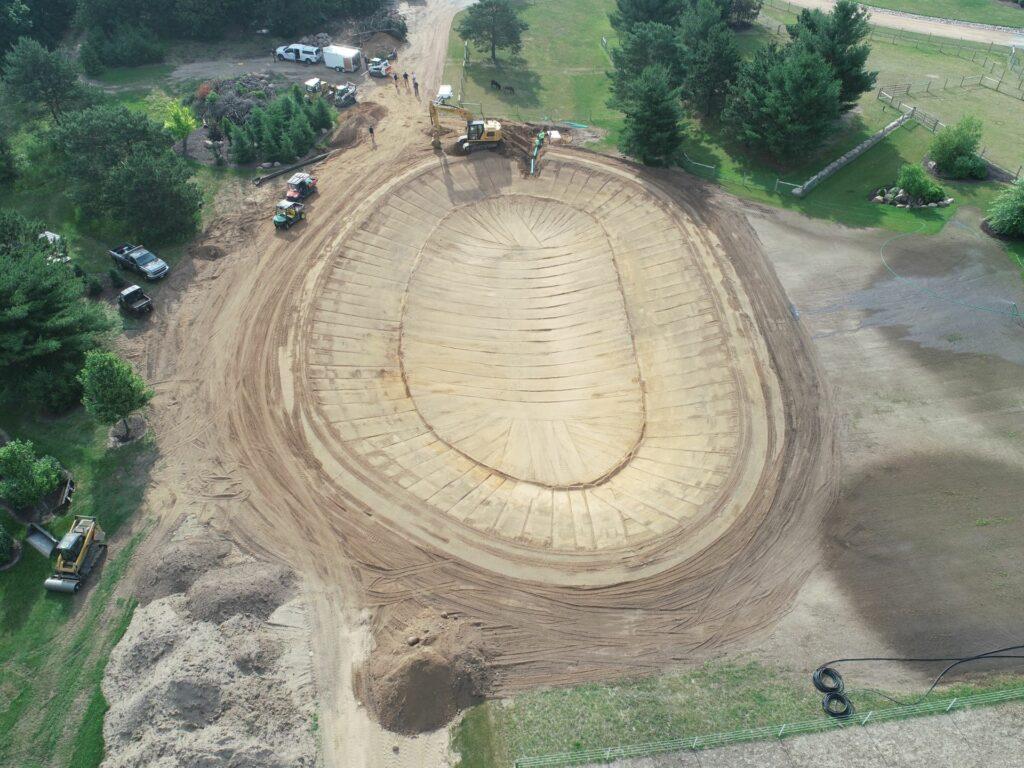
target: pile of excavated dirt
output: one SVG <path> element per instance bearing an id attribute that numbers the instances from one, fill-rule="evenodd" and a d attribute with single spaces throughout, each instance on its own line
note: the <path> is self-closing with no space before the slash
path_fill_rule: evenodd
<path id="1" fill-rule="evenodd" d="M 253 562 L 244 562 L 239 564 L 206 572 L 193 583 L 187 592 L 184 605 L 194 619 L 204 621 L 221 622 L 240 614 L 255 616 L 265 619 L 294 593 L 294 580 L 291 572 L 282 567 Z"/>
<path id="2" fill-rule="evenodd" d="M 382 725 L 393 732 L 415 734 L 435 730 L 445 725 L 462 710 L 483 700 L 490 682 L 479 630 L 462 620 L 425 614 L 409 626 L 407 635 L 381 638 L 358 676 L 357 694 L 376 715 Z"/>
<path id="3" fill-rule="evenodd" d="M 101 689 L 110 705 L 103 724 L 107 755 L 102 768 L 170 768 L 180 766 L 288 768 L 316 765 L 316 746 L 312 726 L 316 699 L 310 677 L 308 634 L 304 602 L 293 598 L 293 576 L 283 568 L 262 564 L 235 549 L 223 539 L 205 534 L 205 529 L 190 519 L 181 527 L 157 566 L 140 586 L 140 596 L 149 602 L 136 610 L 128 630 L 111 655 Z"/>
<path id="4" fill-rule="evenodd" d="M 387 109 L 381 105 L 374 103 L 367 102 L 357 104 L 345 110 L 339 118 L 339 122 L 329 140 L 328 145 L 332 148 L 347 148 L 368 137 L 367 127 L 371 125 L 376 126 L 387 114 Z"/>

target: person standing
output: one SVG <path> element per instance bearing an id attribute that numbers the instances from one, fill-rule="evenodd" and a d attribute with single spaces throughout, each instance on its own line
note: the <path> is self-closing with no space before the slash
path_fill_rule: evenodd
<path id="1" fill-rule="evenodd" d="M 399 89 L 398 80 L 398 76 L 397 72 L 393 72 L 393 74 L 392 74 L 396 90 L 397 92 Z"/>
<path id="2" fill-rule="evenodd" d="M 368 132 L 371 142 L 373 149 L 377 149 L 376 148 L 375 136 L 374 127 L 372 123 L 368 125 Z"/>

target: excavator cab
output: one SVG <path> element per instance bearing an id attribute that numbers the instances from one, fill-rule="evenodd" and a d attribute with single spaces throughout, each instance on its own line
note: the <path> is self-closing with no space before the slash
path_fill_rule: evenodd
<path id="1" fill-rule="evenodd" d="M 494 149 L 498 147 L 502 140 L 501 125 L 497 120 L 473 120 L 467 121 L 467 133 L 458 141 L 461 151 L 468 152 L 476 147 L 483 146 L 490 149 Z"/>

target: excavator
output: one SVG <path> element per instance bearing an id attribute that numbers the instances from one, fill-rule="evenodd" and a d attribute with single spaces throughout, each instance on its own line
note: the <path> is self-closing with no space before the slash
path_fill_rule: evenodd
<path id="1" fill-rule="evenodd" d="M 490 119 L 475 119 L 470 111 L 451 103 L 453 92 L 451 85 L 442 85 L 436 97 L 430 103 L 428 108 L 432 127 L 432 144 L 435 149 L 441 148 L 441 114 L 451 114 L 466 120 L 466 133 L 457 138 L 456 145 L 460 153 L 467 154 L 477 148 L 498 149 L 503 143 L 501 123 Z"/>
<path id="2" fill-rule="evenodd" d="M 53 575 L 44 582 L 45 588 L 52 591 L 71 593 L 77 592 L 106 550 L 106 534 L 100 527 L 95 517 L 76 516 L 70 529 L 59 541 L 43 528 L 33 523 L 29 524 L 26 542 L 49 559 L 56 551 L 57 561 Z"/>

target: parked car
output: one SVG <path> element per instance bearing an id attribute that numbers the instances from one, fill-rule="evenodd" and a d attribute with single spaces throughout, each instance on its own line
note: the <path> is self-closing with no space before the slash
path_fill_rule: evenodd
<path id="1" fill-rule="evenodd" d="M 275 52 L 276 58 L 280 61 L 291 61 L 300 62 L 306 64 L 313 64 L 322 61 L 323 55 L 322 48 L 295 43 L 289 45 L 278 47 Z"/>
<path id="2" fill-rule="evenodd" d="M 130 315 L 140 316 L 152 312 L 153 306 L 151 298 L 137 285 L 132 285 L 127 287 L 118 294 L 118 304 L 120 309 Z"/>
<path id="3" fill-rule="evenodd" d="M 124 244 L 116 248 L 108 251 L 116 266 L 133 271 L 150 280 L 162 278 L 169 272 L 169 265 L 143 247 L 131 244 Z"/>

